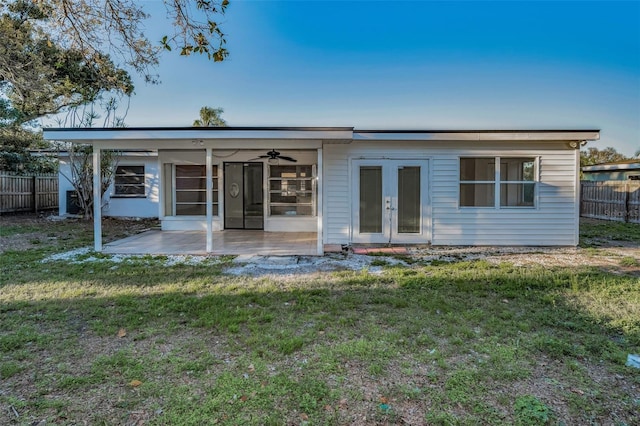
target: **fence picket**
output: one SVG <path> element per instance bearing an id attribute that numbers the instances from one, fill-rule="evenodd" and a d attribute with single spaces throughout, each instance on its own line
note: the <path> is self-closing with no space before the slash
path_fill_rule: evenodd
<path id="1" fill-rule="evenodd" d="M 0 213 L 47 210 L 58 208 L 58 178 L 57 174 L 51 174 L 22 176 L 5 173 L 0 173 Z"/>
<path id="2" fill-rule="evenodd" d="M 607 220 L 636 223 L 640 223 L 640 182 L 630 181 L 604 181 L 600 182 L 590 181 L 581 181 L 581 216 Z"/>

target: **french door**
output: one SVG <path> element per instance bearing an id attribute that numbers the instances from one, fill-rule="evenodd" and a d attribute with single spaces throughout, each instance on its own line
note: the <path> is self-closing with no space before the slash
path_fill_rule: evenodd
<path id="1" fill-rule="evenodd" d="M 352 221 L 353 231 L 352 238 L 354 243 L 429 243 L 430 220 L 428 206 L 428 160 L 416 160 L 360 159 L 352 161 L 352 182 L 354 182 L 352 197 Z"/>

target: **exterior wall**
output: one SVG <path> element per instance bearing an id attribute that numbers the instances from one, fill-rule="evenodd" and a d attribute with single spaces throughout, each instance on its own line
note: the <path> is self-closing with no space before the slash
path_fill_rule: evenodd
<path id="1" fill-rule="evenodd" d="M 148 157 L 130 156 L 121 157 L 118 162 L 118 165 L 125 166 L 137 166 L 144 165 L 145 169 L 145 197 L 124 197 L 115 195 L 113 185 L 111 185 L 103 198 L 103 207 L 102 211 L 104 216 L 119 217 L 134 217 L 155 218 L 159 217 L 159 194 L 160 188 L 157 156 Z"/>
<path id="2" fill-rule="evenodd" d="M 213 157 L 212 165 L 217 165 L 221 172 L 225 162 L 263 162 L 264 202 L 264 231 L 269 232 L 317 232 L 317 216 L 270 216 L 267 210 L 268 191 L 268 168 L 269 164 L 266 159 L 256 159 L 270 149 L 250 150 L 218 150 L 214 149 L 212 153 Z M 178 164 L 205 165 L 206 154 L 204 149 L 197 149 L 193 150 L 159 150 L 159 165 L 167 163 Z M 160 216 L 163 230 L 206 230 L 206 216 L 170 216 L 161 211 Z M 282 155 L 290 156 L 298 160 L 296 164 L 281 160 L 281 165 L 310 164 L 317 164 L 317 150 L 285 150 L 279 149 Z M 219 231 L 224 229 L 223 213 L 224 209 L 224 173 L 219 172 L 219 214 L 213 217 L 213 231 Z"/>
<path id="3" fill-rule="evenodd" d="M 61 156 L 59 159 L 59 167 L 58 171 L 59 181 L 59 215 L 63 216 L 63 215 L 67 214 L 67 191 L 71 191 L 74 190 L 73 186 L 71 183 L 71 170 L 69 162 L 69 158 L 65 156 Z"/>
<path id="4" fill-rule="evenodd" d="M 154 154 L 143 156 L 124 156 L 119 159 L 118 165 L 145 165 L 145 197 L 119 197 L 113 195 L 113 185 L 108 189 L 103 198 L 103 216 L 118 217 L 145 217 L 147 218 L 158 217 L 159 199 L 158 200 L 159 188 L 157 158 Z M 67 191 L 74 190 L 71 180 L 71 169 L 68 156 L 61 156 L 59 163 L 59 214 L 63 215 L 67 214 Z"/>
<path id="5" fill-rule="evenodd" d="M 577 150 L 567 149 L 567 141 L 549 142 L 483 142 L 481 146 L 469 141 L 415 141 L 355 141 L 347 145 L 329 144 L 324 145 L 324 162 L 325 244 L 345 244 L 351 242 L 352 203 L 351 160 L 363 158 L 390 158 L 408 159 L 429 158 L 429 187 L 431 214 L 431 243 L 435 245 L 497 245 L 568 246 L 577 244 L 578 227 Z M 460 156 L 518 156 L 539 158 L 539 178 L 535 208 L 459 208 L 459 160 Z"/>

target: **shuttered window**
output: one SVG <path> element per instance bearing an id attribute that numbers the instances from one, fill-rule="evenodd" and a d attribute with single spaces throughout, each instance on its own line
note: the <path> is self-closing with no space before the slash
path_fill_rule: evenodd
<path id="1" fill-rule="evenodd" d="M 117 166 L 114 181 L 114 196 L 133 197 L 145 197 L 145 170 L 144 166 Z"/>

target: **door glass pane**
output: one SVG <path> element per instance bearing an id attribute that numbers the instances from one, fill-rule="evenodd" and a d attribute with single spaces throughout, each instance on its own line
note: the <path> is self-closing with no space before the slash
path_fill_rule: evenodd
<path id="1" fill-rule="evenodd" d="M 421 209 L 420 190 L 420 167 L 402 167 L 398 169 L 398 225 L 397 233 L 420 233 L 420 213 Z"/>
<path id="2" fill-rule="evenodd" d="M 224 163 L 224 192 L 225 228 L 244 228 L 243 193 L 244 186 L 243 183 L 243 163 Z"/>
<path id="3" fill-rule="evenodd" d="M 263 229 L 263 185 L 262 187 L 263 174 L 262 163 L 250 163 L 244 165 L 244 225 L 245 229 Z"/>
<path id="4" fill-rule="evenodd" d="M 379 166 L 362 166 L 360 169 L 359 220 L 359 233 L 382 233 L 382 168 Z"/>

